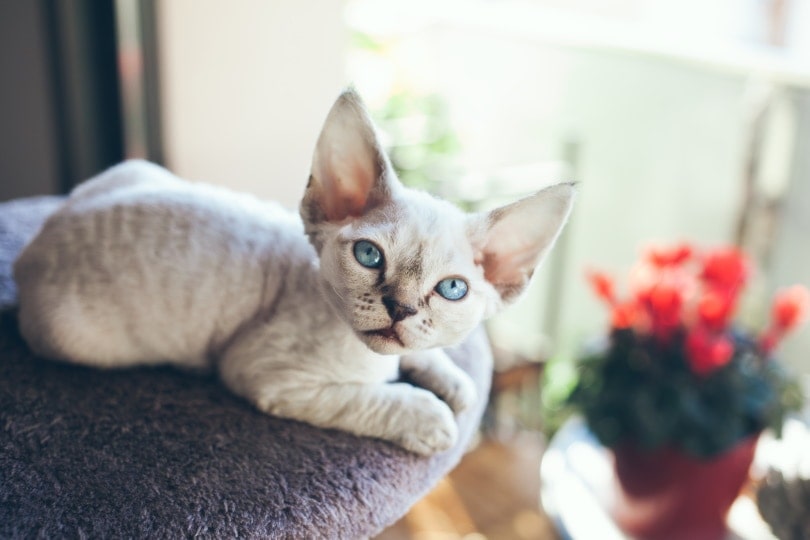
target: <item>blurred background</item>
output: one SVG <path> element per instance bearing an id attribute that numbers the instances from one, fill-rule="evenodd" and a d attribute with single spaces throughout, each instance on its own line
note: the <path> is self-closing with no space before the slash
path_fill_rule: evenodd
<path id="1" fill-rule="evenodd" d="M 143 157 L 162 163 L 183 177 L 250 191 L 294 208 L 304 188 L 314 144 L 326 113 L 342 86 L 353 84 L 368 102 L 403 182 L 444 196 L 469 209 L 484 209 L 565 179 L 580 182 L 580 196 L 568 229 L 521 304 L 489 325 L 499 367 L 486 428 L 497 438 L 511 437 L 510 447 L 486 447 L 459 468 L 432 505 L 415 508 L 419 516 L 389 532 L 390 538 L 433 534 L 447 537 L 554 538 L 537 504 L 537 465 L 543 444 L 513 442 L 543 431 L 540 401 L 566 389 L 581 344 L 605 332 L 606 314 L 585 286 L 584 272 L 594 266 L 622 274 L 647 244 L 689 241 L 702 245 L 739 244 L 755 259 L 757 274 L 741 313 L 742 324 L 764 326 L 769 296 L 779 285 L 810 282 L 810 7 L 809 0 L 277 0 L 3 0 L 0 4 L 0 199 L 64 191 L 125 157 Z M 810 374 L 810 331 L 804 329 L 787 342 L 781 356 L 800 374 Z M 505 508 L 472 501 L 501 481 Z M 546 371 L 546 394 L 539 393 L 539 377 Z"/>

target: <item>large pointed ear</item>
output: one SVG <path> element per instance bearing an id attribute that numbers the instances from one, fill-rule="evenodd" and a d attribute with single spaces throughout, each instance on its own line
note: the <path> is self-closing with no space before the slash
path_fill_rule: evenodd
<path id="1" fill-rule="evenodd" d="M 550 251 L 567 220 L 572 207 L 575 191 L 574 184 L 566 183 L 549 187 L 531 196 L 485 214 L 485 230 L 478 257 L 484 269 L 485 277 L 496 289 L 505 303 L 513 301 L 525 290 L 536 268 Z"/>
<path id="2" fill-rule="evenodd" d="M 390 195 L 391 185 L 397 180 L 385 156 L 371 120 L 358 94 L 350 88 L 341 94 L 329 112 L 316 145 L 309 182 L 301 206 L 302 218 L 311 223 L 318 223 L 323 221 L 338 222 L 350 217 L 358 217 L 384 202 Z"/>

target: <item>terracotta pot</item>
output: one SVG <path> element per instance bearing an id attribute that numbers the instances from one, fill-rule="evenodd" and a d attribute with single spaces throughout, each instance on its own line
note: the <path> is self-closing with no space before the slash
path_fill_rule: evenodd
<path id="1" fill-rule="evenodd" d="M 624 445 L 613 450 L 617 488 L 612 515 L 619 527 L 635 538 L 649 540 L 719 540 L 726 536 L 726 516 L 730 507 L 739 494 L 748 477 L 755 450 L 758 435 L 744 440 L 728 451 L 710 460 L 699 460 L 672 449 L 646 452 L 632 445 Z"/>

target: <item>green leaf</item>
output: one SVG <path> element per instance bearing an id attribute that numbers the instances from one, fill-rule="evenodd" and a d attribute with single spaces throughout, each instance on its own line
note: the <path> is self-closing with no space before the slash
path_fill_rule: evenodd
<path id="1" fill-rule="evenodd" d="M 602 351 L 581 360 L 576 372 L 578 379 L 566 401 L 569 407 L 582 413 L 597 438 L 607 447 L 624 440 L 631 440 L 646 448 L 666 446 L 678 447 L 697 457 L 706 458 L 716 455 L 735 445 L 742 439 L 770 426 L 779 432 L 786 414 L 800 409 L 803 399 L 799 385 L 779 364 L 761 359 L 752 340 L 737 335 L 735 355 L 727 365 L 704 377 L 693 374 L 684 358 L 682 345 L 683 335 L 679 335 L 665 348 L 645 336 L 639 337 L 629 330 L 613 332 L 609 345 Z"/>

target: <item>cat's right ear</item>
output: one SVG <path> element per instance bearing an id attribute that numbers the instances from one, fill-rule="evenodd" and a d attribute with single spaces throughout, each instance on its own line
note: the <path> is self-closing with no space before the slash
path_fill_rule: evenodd
<path id="1" fill-rule="evenodd" d="M 341 94 L 330 110 L 316 144 L 309 181 L 301 206 L 302 217 L 309 223 L 340 222 L 348 218 L 359 217 L 386 201 L 396 180 L 392 169 L 384 153 L 370 117 L 358 94 L 351 88 Z"/>

